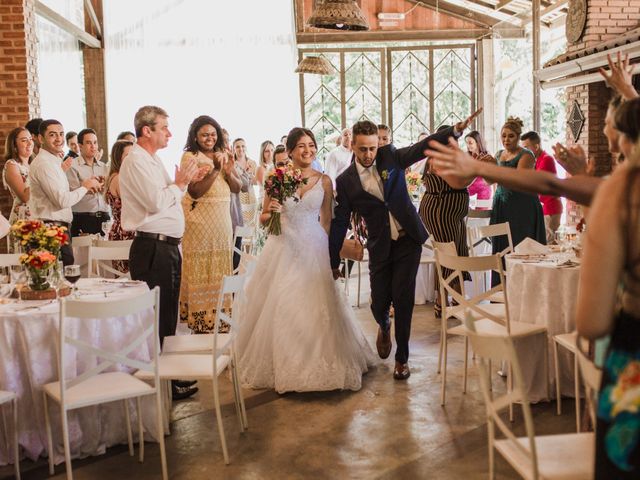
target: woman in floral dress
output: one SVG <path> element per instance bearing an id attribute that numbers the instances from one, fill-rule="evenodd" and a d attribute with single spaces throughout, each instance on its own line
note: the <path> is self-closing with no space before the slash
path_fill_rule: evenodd
<path id="1" fill-rule="evenodd" d="M 105 193 L 107 204 L 111 207 L 113 223 L 111 229 L 108 233 L 108 240 L 128 240 L 133 239 L 135 233 L 123 230 L 121 223 L 121 212 L 122 206 L 119 185 L 119 172 L 122 164 L 134 143 L 126 140 L 119 140 L 113 145 L 111 153 L 111 162 L 110 169 L 106 184 Z M 128 260 L 114 260 L 112 263 L 114 268 L 124 273 L 129 271 Z"/>
<path id="2" fill-rule="evenodd" d="M 28 219 L 30 215 L 28 207 L 29 195 L 28 177 L 29 171 L 29 162 L 33 153 L 34 144 L 31 135 L 27 129 L 22 127 L 18 127 L 10 132 L 6 139 L 5 150 L 5 163 L 2 175 L 3 184 L 5 188 L 9 190 L 13 199 L 13 203 L 9 218 L 9 222 L 12 224 L 19 219 Z"/>
<path id="3" fill-rule="evenodd" d="M 613 127 L 619 132 L 618 143 L 621 152 L 626 159 L 600 187 L 591 205 L 585 237 L 576 314 L 577 331 L 580 335 L 593 340 L 611 335 L 611 339 L 604 362 L 602 379 L 597 406 L 595 461 L 595 479 L 640 479 L 640 157 L 637 146 L 640 139 L 640 98 L 623 102 L 615 113 Z M 605 135 L 610 138 L 611 126 L 605 125 Z M 604 123 L 608 124 L 610 108 Z"/>

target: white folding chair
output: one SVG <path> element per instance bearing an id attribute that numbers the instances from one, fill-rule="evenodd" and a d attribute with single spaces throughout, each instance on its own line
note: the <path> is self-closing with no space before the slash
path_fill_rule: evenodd
<path id="1" fill-rule="evenodd" d="M 20 265 L 20 263 L 19 259 L 21 255 L 22 254 L 0 254 L 0 267 L 9 267 L 13 266 Z"/>
<path id="2" fill-rule="evenodd" d="M 5 427 L 7 424 L 4 417 L 4 405 L 11 403 L 12 409 L 12 417 L 13 439 L 14 469 L 14 473 L 17 480 L 21 479 L 20 468 L 19 443 L 18 442 L 18 411 L 17 398 L 16 393 L 0 390 L 0 408 L 2 408 L 2 417 Z"/>
<path id="3" fill-rule="evenodd" d="M 99 247 L 112 247 L 110 248 L 119 247 L 123 247 L 130 248 L 134 240 L 104 240 L 99 238 L 94 242 L 94 246 Z"/>
<path id="4" fill-rule="evenodd" d="M 210 334 L 203 334 L 181 335 L 166 336 L 163 341 L 162 354 L 175 354 L 179 353 L 200 354 L 212 353 L 213 338 L 214 334 Z M 257 259 L 253 257 L 249 260 L 245 252 L 244 257 L 247 261 L 243 264 L 241 259 L 241 270 L 248 275 L 252 274 L 255 268 Z M 231 335 L 227 333 L 219 333 L 217 342 L 218 350 L 226 350 L 230 345 Z"/>
<path id="5" fill-rule="evenodd" d="M 477 257 L 459 257 L 455 255 L 449 255 L 436 248 L 437 269 L 439 278 L 442 306 L 441 356 L 442 370 L 441 404 L 445 403 L 447 352 L 447 335 L 460 335 L 465 337 L 464 362 L 463 393 L 466 393 L 468 358 L 468 331 L 464 323 L 447 329 L 447 319 L 452 316 L 464 322 L 465 315 L 470 315 L 475 322 L 475 327 L 478 333 L 482 334 L 520 338 L 536 335 L 544 335 L 544 374 L 548 384 L 548 346 L 546 338 L 547 328 L 543 326 L 530 323 L 510 321 L 507 295 L 505 295 L 505 304 L 487 303 L 489 298 L 496 292 L 503 291 L 504 280 L 501 257 L 496 255 Z M 498 272 L 501 280 L 500 284 L 485 292 L 466 298 L 462 272 L 487 271 L 494 270 Z M 447 306 L 447 295 L 457 302 L 457 305 Z M 443 278 L 443 267 L 453 271 L 447 278 Z M 461 287 L 461 293 L 454 288 L 458 281 Z M 511 376 L 509 372 L 507 381 L 511 386 Z M 512 419 L 512 405 L 509 412 Z"/>
<path id="6" fill-rule="evenodd" d="M 509 225 L 509 222 L 499 224 L 467 226 L 467 239 L 470 256 L 480 256 L 485 248 L 486 244 L 491 244 L 494 237 L 507 236 L 509 246 L 498 253 L 502 257 L 514 251 L 513 243 Z M 498 292 L 489 299 L 491 302 L 504 303 L 504 293 Z M 476 273 L 476 280 L 481 279 L 483 286 L 483 290 L 487 290 L 487 274 L 484 272 L 480 278 Z M 506 272 L 503 271 L 503 275 L 506 276 Z"/>
<path id="7" fill-rule="evenodd" d="M 574 389 L 576 413 L 576 431 L 581 432 L 581 416 L 580 383 L 580 375 L 578 363 L 577 348 L 577 332 L 574 332 L 556 335 L 552 337 L 553 343 L 554 365 L 557 407 L 557 415 L 561 415 L 561 385 L 559 363 L 559 355 L 558 346 L 562 347 L 573 354 L 574 364 Z"/>
<path id="8" fill-rule="evenodd" d="M 254 251 L 255 233 L 255 226 L 236 226 L 233 239 L 232 258 L 235 253 L 242 257 L 244 252 L 253 256 Z M 239 248 L 237 246 L 237 239 L 241 237 L 241 244 Z M 240 266 L 238 266 L 233 273 L 238 275 Z"/>
<path id="9" fill-rule="evenodd" d="M 578 363 L 585 389 L 585 399 L 592 423 L 595 429 L 596 421 L 597 397 L 601 385 L 602 377 L 602 371 L 587 355 L 585 351 L 588 346 L 588 341 L 581 337 L 577 336 L 575 354 L 578 360 Z"/>
<path id="10" fill-rule="evenodd" d="M 71 237 L 71 245 L 73 249 L 75 264 L 79 265 L 81 270 L 81 275 L 84 277 L 90 277 L 89 273 L 90 269 L 88 259 L 88 251 L 90 246 L 94 245 L 95 242 L 98 235 L 82 235 L 82 236 Z"/>
<path id="11" fill-rule="evenodd" d="M 236 368 L 237 363 L 233 346 L 233 341 L 237 332 L 238 325 L 234 317 L 223 311 L 226 299 L 241 295 L 245 279 L 244 275 L 224 276 L 221 294 L 218 299 L 214 329 L 208 354 L 162 354 L 159 358 L 159 375 L 162 380 L 169 380 L 179 378 L 189 380 L 212 380 L 217 423 L 225 463 L 229 465 L 229 458 L 222 419 L 218 383 L 218 378 L 226 368 L 230 368 L 234 394 L 235 405 L 242 432 L 248 428 L 246 411 L 238 378 Z M 218 332 L 221 320 L 229 325 L 229 341 L 223 346 L 221 336 Z M 148 372 L 138 372 L 137 376 L 141 379 L 150 378 Z"/>
<path id="12" fill-rule="evenodd" d="M 595 452 L 595 437 L 593 433 L 583 433 L 536 436 L 530 406 L 525 390 L 525 384 L 521 369 L 511 337 L 480 334 L 474 327 L 478 324 L 468 317 L 464 320 L 468 337 L 474 350 L 480 358 L 480 381 L 486 408 L 489 443 L 489 479 L 495 479 L 495 459 L 494 448 L 525 479 L 582 479 L 587 480 L 594 477 Z M 508 361 L 511 367 L 513 382 L 512 388 L 504 396 L 495 396 L 491 384 L 491 372 L 489 360 Z M 517 437 L 500 415 L 501 410 L 517 401 L 521 403 L 524 418 L 526 437 Z M 496 430 L 500 431 L 506 438 L 496 439 Z"/>
<path id="13" fill-rule="evenodd" d="M 129 256 L 130 244 L 123 246 L 90 246 L 88 250 L 88 255 L 89 277 L 97 277 L 101 276 L 112 275 L 116 278 L 130 278 L 130 273 L 124 273 L 112 267 L 111 261 L 116 260 L 128 260 Z"/>
<path id="14" fill-rule="evenodd" d="M 73 479 L 67 415 L 68 411 L 89 406 L 118 401 L 122 402 L 125 413 L 130 456 L 134 455 L 133 444 L 128 405 L 128 399 L 136 398 L 140 447 L 139 460 L 144 460 L 144 440 L 140 397 L 155 395 L 156 405 L 156 419 L 163 480 L 168 478 L 159 380 L 158 351 L 159 294 L 161 290 L 157 287 L 151 291 L 123 299 L 112 299 L 108 302 L 61 299 L 59 316 L 58 361 L 59 381 L 44 385 L 43 392 L 46 427 L 47 432 L 50 475 L 54 474 L 54 450 L 51 425 L 48 408 L 49 399 L 60 406 L 67 479 Z M 146 313 L 153 308 L 152 321 L 125 346 L 118 351 L 109 350 L 67 335 L 67 326 L 70 317 L 85 323 L 119 317 Z M 73 378 L 67 378 L 67 360 L 70 356 L 66 352 L 70 348 L 87 353 L 101 360 L 96 366 Z M 130 354 L 149 341 L 150 336 L 152 341 L 151 359 L 147 361 L 129 358 Z M 117 367 L 124 366 L 146 372 L 153 385 L 141 380 Z"/>

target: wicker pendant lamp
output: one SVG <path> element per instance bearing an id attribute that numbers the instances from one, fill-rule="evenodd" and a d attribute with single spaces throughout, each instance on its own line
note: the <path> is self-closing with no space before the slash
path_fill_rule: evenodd
<path id="1" fill-rule="evenodd" d="M 315 10 L 311 15 L 308 21 L 308 25 L 312 27 L 327 29 L 348 30 L 362 31 L 370 28 L 366 18 L 355 0 L 324 0 Z"/>
<path id="2" fill-rule="evenodd" d="M 305 73 L 310 74 L 329 75 L 335 72 L 332 66 L 325 58 L 317 56 L 307 56 L 302 59 L 295 70 L 295 72 L 301 74 Z"/>

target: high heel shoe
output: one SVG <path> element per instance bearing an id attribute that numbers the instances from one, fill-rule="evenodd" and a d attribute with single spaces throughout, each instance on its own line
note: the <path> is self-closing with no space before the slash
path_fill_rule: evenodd
<path id="1" fill-rule="evenodd" d="M 440 319 L 442 315 L 442 306 L 436 303 L 434 305 L 434 315 L 436 319 Z"/>

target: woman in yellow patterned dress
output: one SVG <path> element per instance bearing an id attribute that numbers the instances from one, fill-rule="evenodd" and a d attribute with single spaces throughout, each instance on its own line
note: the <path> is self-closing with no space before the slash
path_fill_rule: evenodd
<path id="1" fill-rule="evenodd" d="M 234 169 L 232 160 L 224 149 L 224 141 L 220 125 L 210 116 L 200 116 L 194 120 L 190 127 L 181 165 L 191 158 L 196 158 L 199 167 L 209 166 L 210 170 L 202 180 L 191 184 L 182 204 L 185 215 L 185 231 L 183 239 L 183 251 L 182 278 L 180 296 L 180 318 L 182 322 L 187 322 L 190 329 L 195 333 L 207 333 L 213 330 L 216 306 L 223 276 L 232 274 L 232 229 L 230 211 L 230 193 L 240 191 L 240 182 Z"/>

